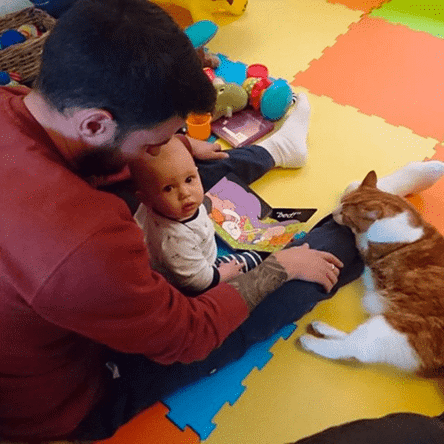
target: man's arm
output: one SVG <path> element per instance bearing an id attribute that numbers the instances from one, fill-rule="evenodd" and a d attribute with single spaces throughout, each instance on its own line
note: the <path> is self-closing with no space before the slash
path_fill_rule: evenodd
<path id="1" fill-rule="evenodd" d="M 195 159 L 204 160 L 214 160 L 227 158 L 228 154 L 222 150 L 221 145 L 217 143 L 212 143 L 191 138 L 182 134 L 176 134 L 175 137 L 178 137 L 184 144 Z"/>
<path id="2" fill-rule="evenodd" d="M 248 308 L 244 300 L 233 287 L 223 283 L 194 298 L 187 297 L 150 268 L 149 258 L 142 233 L 133 220 L 117 220 L 111 218 L 104 226 L 71 251 L 53 272 L 33 299 L 33 308 L 44 319 L 67 330 L 124 353 L 143 354 L 153 360 L 162 364 L 177 362 L 188 363 L 204 359 L 226 339 L 248 316 Z"/>
<path id="3" fill-rule="evenodd" d="M 331 253 L 310 249 L 307 243 L 299 247 L 288 248 L 273 254 L 263 261 L 260 265 L 249 272 L 239 276 L 230 281 L 229 284 L 235 287 L 245 300 L 251 312 L 267 295 L 268 295 L 285 283 L 289 279 L 298 279 L 317 283 L 323 286 L 328 293 L 337 282 L 340 270 L 343 266 L 342 262 L 333 255 Z"/>

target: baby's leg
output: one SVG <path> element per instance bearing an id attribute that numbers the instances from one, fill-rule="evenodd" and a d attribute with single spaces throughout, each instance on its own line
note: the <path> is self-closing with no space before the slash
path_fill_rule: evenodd
<path id="1" fill-rule="evenodd" d="M 227 263 L 234 259 L 239 263 L 243 263 L 244 265 L 243 271 L 247 272 L 259 265 L 267 255 L 262 256 L 262 255 L 255 251 L 244 251 L 246 252 L 236 253 L 230 254 L 218 257 L 216 261 L 216 266 L 223 262 Z"/>
<path id="2" fill-rule="evenodd" d="M 348 334 L 343 335 L 340 331 L 321 323 L 315 322 L 311 326 L 321 334 L 325 334 L 326 338 L 319 338 L 307 334 L 300 337 L 300 342 L 303 348 L 330 359 L 355 359 L 364 363 L 382 363 L 392 365 L 406 371 L 413 372 L 419 369 L 420 361 L 416 353 L 409 343 L 406 335 L 400 333 L 391 327 L 382 316 L 375 316 L 370 319 Z"/>
<path id="3" fill-rule="evenodd" d="M 435 184 L 444 174 L 444 162 L 438 161 L 428 161 L 424 162 L 411 162 L 400 169 L 389 175 L 378 179 L 377 186 L 380 190 L 403 197 L 409 194 L 421 192 Z M 350 184 L 344 192 L 346 194 L 354 190 L 360 185 L 359 181 Z"/>

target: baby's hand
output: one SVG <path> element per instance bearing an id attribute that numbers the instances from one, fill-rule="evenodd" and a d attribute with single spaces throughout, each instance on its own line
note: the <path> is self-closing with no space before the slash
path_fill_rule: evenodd
<path id="1" fill-rule="evenodd" d="M 227 263 L 221 263 L 218 268 L 218 269 L 220 276 L 220 281 L 224 281 L 224 282 L 228 281 L 242 273 L 242 269 L 244 268 L 244 264 L 237 262 L 238 261 L 234 259 Z"/>

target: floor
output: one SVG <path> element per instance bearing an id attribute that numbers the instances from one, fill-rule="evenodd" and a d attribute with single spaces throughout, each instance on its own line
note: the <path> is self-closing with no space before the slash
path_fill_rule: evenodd
<path id="1" fill-rule="evenodd" d="M 333 209 L 348 182 L 363 178 L 371 168 L 382 176 L 413 160 L 444 159 L 444 2 L 421 3 L 414 0 L 279 0 L 249 0 L 246 12 L 240 17 L 217 13 L 212 18 L 219 26 L 219 31 L 208 46 L 214 52 L 224 54 L 234 62 L 265 64 L 273 77 L 288 80 L 295 92 L 303 91 L 308 94 L 312 109 L 308 140 L 310 157 L 307 165 L 299 170 L 273 170 L 252 186 L 272 207 L 317 207 L 318 211 L 309 222 L 307 228 Z M 378 417 L 393 412 L 405 411 L 434 415 L 444 412 L 444 395 L 437 383 L 403 374 L 391 368 L 376 365 L 366 366 L 353 362 L 332 362 L 306 353 L 298 347 L 296 340 L 311 319 L 321 319 L 341 329 L 351 330 L 365 318 L 360 306 L 361 282 L 357 281 L 347 286 L 330 300 L 320 304 L 310 313 L 263 344 L 259 344 L 245 359 L 229 368 L 142 413 L 103 444 L 141 443 L 280 444 L 291 442 L 334 425 L 360 418 Z M 410 198 L 428 220 L 444 232 L 443 204 L 444 180 L 429 190 Z M 187 10 L 168 4 L 164 6 L 183 27 L 192 24 L 192 18 Z"/>

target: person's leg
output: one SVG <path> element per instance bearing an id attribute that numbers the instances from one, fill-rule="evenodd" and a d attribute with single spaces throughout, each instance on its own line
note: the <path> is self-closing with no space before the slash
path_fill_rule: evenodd
<path id="1" fill-rule="evenodd" d="M 439 417 L 431 417 L 414 413 L 395 413 L 379 418 L 358 420 L 332 427 L 314 435 L 301 439 L 293 444 L 326 444 L 330 443 L 341 444 L 436 444 L 444 442 L 444 426 Z"/>
<path id="2" fill-rule="evenodd" d="M 124 355 L 116 353 L 110 359 L 117 363 L 121 377 L 110 382 L 108 395 L 83 423 L 72 437 L 78 439 L 103 439 L 113 434 L 115 430 L 140 411 L 146 408 L 182 387 L 213 373 L 225 365 L 243 356 L 250 346 L 269 337 L 285 326 L 299 319 L 313 308 L 320 301 L 332 297 L 339 288 L 360 276 L 364 267 L 355 245 L 354 236 L 348 228 L 337 225 L 329 215 L 309 232 L 303 239 L 294 241 L 293 245 L 300 245 L 306 242 L 313 248 L 330 252 L 336 255 L 344 264 L 338 283 L 331 293 L 327 294 L 321 285 L 298 280 L 290 281 L 270 295 L 252 312 L 247 320 L 225 340 L 223 344 L 209 355 L 205 360 L 187 365 L 178 363 L 170 366 L 156 364 L 141 356 Z"/>
<path id="3" fill-rule="evenodd" d="M 109 438 L 116 432 L 118 428 L 126 423 L 139 413 L 179 389 L 209 374 L 204 368 L 192 367 L 183 364 L 163 365 L 151 361 L 142 355 L 134 355 L 121 353 L 109 350 L 107 354 L 108 365 L 113 365 L 117 378 L 113 379 L 110 371 L 105 396 L 100 402 L 80 424 L 74 432 L 62 438 L 77 441 L 94 441 Z"/>
<path id="4" fill-rule="evenodd" d="M 252 250 L 249 251 L 244 251 L 227 254 L 222 255 L 217 257 L 215 263 L 216 267 L 223 263 L 228 263 L 233 260 L 235 260 L 239 263 L 244 263 L 243 272 L 247 272 L 251 270 L 260 264 L 270 253 L 263 253 Z"/>
<path id="5" fill-rule="evenodd" d="M 310 106 L 306 95 L 300 92 L 297 96 L 297 103 L 280 129 L 256 145 L 228 150 L 229 157 L 221 160 L 207 161 L 196 160 L 205 191 L 207 191 L 228 173 L 233 173 L 249 185 L 274 167 L 291 168 L 299 168 L 306 164 L 307 158 L 307 138 L 310 115 Z"/>
<path id="6" fill-rule="evenodd" d="M 275 162 L 269 153 L 262 147 L 253 145 L 251 146 L 234 149 L 227 151 L 229 157 L 224 159 L 214 160 L 196 160 L 196 164 L 200 175 L 205 192 L 208 190 L 229 173 L 233 173 L 241 179 L 247 184 L 250 184 L 261 177 L 270 170 L 275 167 Z"/>
<path id="7" fill-rule="evenodd" d="M 297 280 L 289 281 L 271 294 L 257 306 L 243 324 L 227 338 L 220 348 L 211 353 L 205 362 L 212 368 L 218 368 L 222 365 L 243 355 L 252 344 L 266 339 L 283 327 L 299 319 L 313 309 L 318 302 L 332 297 L 338 289 L 356 279 L 362 274 L 364 265 L 355 244 L 355 238 L 351 231 L 346 227 L 339 225 L 328 215 L 303 238 L 292 242 L 293 247 L 307 242 L 311 248 L 330 252 L 339 258 L 344 264 L 337 284 L 330 293 L 326 293 L 321 285 L 309 282 Z"/>
<path id="8" fill-rule="evenodd" d="M 305 165 L 308 157 L 307 138 L 311 111 L 308 97 L 303 93 L 296 94 L 296 104 L 279 130 L 266 139 L 259 144 L 268 151 L 274 159 L 277 167 L 288 168 L 299 168 Z"/>

